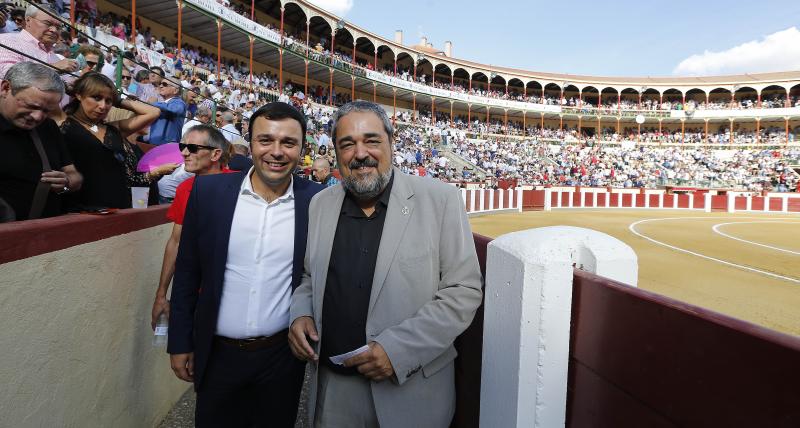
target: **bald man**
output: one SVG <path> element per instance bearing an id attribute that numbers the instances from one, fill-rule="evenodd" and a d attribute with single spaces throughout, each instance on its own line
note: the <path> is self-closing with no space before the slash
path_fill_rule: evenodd
<path id="1" fill-rule="evenodd" d="M 331 167 L 329 162 L 324 158 L 318 158 L 313 161 L 312 168 L 312 172 L 314 179 L 322 184 L 326 187 L 331 187 L 339 184 L 339 180 L 331 174 Z"/>
<path id="2" fill-rule="evenodd" d="M 234 124 L 234 120 L 235 116 L 233 112 L 229 111 L 225 111 L 222 115 L 222 122 L 221 131 L 227 140 L 232 143 L 236 140 L 241 138 L 241 134 L 237 129 Z"/>

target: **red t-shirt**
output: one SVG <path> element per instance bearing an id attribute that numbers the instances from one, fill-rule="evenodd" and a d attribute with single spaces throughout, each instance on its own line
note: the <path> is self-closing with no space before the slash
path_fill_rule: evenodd
<path id="1" fill-rule="evenodd" d="M 178 185 L 173 201 L 167 212 L 166 217 L 176 224 L 182 225 L 184 220 L 185 212 L 188 201 L 193 185 L 196 176 L 192 176 Z M 228 169 L 223 169 L 221 173 L 228 173 L 239 172 Z"/>

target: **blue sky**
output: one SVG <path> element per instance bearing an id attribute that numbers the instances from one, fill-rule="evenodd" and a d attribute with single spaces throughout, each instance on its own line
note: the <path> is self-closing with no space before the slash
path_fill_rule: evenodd
<path id="1" fill-rule="evenodd" d="M 753 2 L 741 0 L 603 1 L 555 1 L 493 0 L 485 1 L 401 0 L 397 1 L 369 0 L 311 0 L 332 11 L 344 14 L 345 20 L 391 39 L 396 29 L 403 29 L 405 45 L 417 44 L 422 34 L 438 48 L 443 48 L 444 41 L 452 40 L 455 57 L 486 63 L 540 71 L 596 75 L 633 76 L 703 75 L 800 69 L 800 0 L 768 0 Z"/>

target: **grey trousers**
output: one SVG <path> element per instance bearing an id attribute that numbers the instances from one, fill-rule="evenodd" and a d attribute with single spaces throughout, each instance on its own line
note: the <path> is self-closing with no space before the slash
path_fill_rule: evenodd
<path id="1" fill-rule="evenodd" d="M 314 424 L 314 428 L 375 428 L 379 427 L 371 390 L 370 381 L 362 376 L 345 376 L 333 372 L 323 365 L 319 365 L 318 385 Z"/>

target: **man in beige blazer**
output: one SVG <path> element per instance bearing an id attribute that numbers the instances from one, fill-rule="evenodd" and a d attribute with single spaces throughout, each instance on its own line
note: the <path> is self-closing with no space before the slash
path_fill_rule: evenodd
<path id="1" fill-rule="evenodd" d="M 454 363 L 454 339 L 468 327 L 481 301 L 481 276 L 470 227 L 457 189 L 440 181 L 406 175 L 391 166 L 393 129 L 384 109 L 373 103 L 358 100 L 341 107 L 336 113 L 332 133 L 343 185 L 330 187 L 311 200 L 305 270 L 302 281 L 292 296 L 290 346 L 297 357 L 312 362 L 309 416 L 317 427 L 390 427 L 441 428 L 449 426 L 455 408 Z M 365 351 L 346 359 L 341 367 L 330 359 L 365 346 Z"/>

